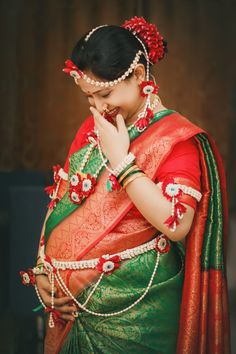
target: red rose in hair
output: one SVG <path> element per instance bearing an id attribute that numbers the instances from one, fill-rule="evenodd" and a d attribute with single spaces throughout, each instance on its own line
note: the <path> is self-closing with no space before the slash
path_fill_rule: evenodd
<path id="1" fill-rule="evenodd" d="M 166 46 L 163 40 L 163 38 L 159 33 L 155 25 L 150 23 L 146 22 L 144 18 L 135 16 L 129 20 L 126 20 L 122 26 L 126 29 L 130 31 L 135 35 L 136 35 L 148 46 L 148 50 L 149 60 L 154 64 L 163 58 L 166 51 Z"/>

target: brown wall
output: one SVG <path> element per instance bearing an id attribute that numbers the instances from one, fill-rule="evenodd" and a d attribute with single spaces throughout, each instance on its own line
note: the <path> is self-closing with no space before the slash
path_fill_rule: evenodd
<path id="1" fill-rule="evenodd" d="M 195 0 L 148 0 L 140 1 L 128 0 L 90 0 L 82 1 L 54 0 L 42 1 L 12 0 L 10 7 L 8 2 L 1 2 L 1 21 L 3 29 L 1 52 L 1 144 L 0 169 L 6 171 L 18 169 L 48 170 L 55 163 L 63 163 L 74 134 L 88 113 L 88 105 L 72 81 L 61 71 L 64 61 L 69 55 L 71 49 L 79 36 L 95 26 L 106 23 L 113 24 L 120 24 L 126 19 L 136 15 L 142 15 L 152 22 L 156 23 L 160 31 L 168 39 L 169 53 L 167 57 L 155 70 L 157 80 L 160 86 L 160 96 L 167 107 L 177 110 L 210 132 L 216 140 L 224 159 L 225 165 L 229 166 L 230 152 L 234 147 L 230 145 L 230 135 L 234 127 L 232 96 L 235 89 L 235 41 L 236 29 L 233 25 L 236 7 L 236 3 L 232 1 Z"/>

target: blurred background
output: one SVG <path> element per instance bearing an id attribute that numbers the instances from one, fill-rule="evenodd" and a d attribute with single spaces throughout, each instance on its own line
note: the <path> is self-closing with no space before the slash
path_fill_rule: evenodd
<path id="1" fill-rule="evenodd" d="M 51 176 L 50 167 L 58 163 L 63 165 L 72 140 L 81 123 L 89 113 L 87 102 L 69 77 L 62 73 L 64 62 L 68 57 L 72 48 L 82 34 L 101 24 L 121 24 L 132 16 L 143 16 L 149 21 L 155 23 L 168 42 L 169 54 L 155 69 L 155 75 L 160 88 L 160 96 L 164 105 L 171 109 L 175 109 L 206 130 L 213 136 L 222 155 L 228 182 L 230 220 L 229 225 L 228 250 L 228 273 L 231 315 L 231 329 L 235 342 L 236 326 L 236 277 L 235 273 L 236 225 L 236 79 L 235 71 L 236 55 L 235 39 L 236 35 L 235 15 L 236 11 L 236 2 L 231 0 L 89 0 L 84 1 L 74 0 L 1 0 L 0 5 L 1 45 L 0 116 L 0 181 L 1 185 L 0 210 L 0 273 L 1 277 L 0 306 L 0 354 L 41 354 L 43 350 L 43 318 L 32 313 L 32 309 L 39 304 L 33 289 L 22 287 L 18 274 L 19 270 L 31 267 L 35 262 L 38 240 L 48 201 L 43 188 L 50 183 Z M 236 353 L 236 346 L 234 342 L 232 353 Z"/>

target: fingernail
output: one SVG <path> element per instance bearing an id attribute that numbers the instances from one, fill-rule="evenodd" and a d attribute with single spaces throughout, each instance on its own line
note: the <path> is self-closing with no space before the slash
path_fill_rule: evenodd
<path id="1" fill-rule="evenodd" d="M 76 318 L 78 317 L 78 311 L 73 311 L 75 312 L 72 312 L 73 317 Z"/>

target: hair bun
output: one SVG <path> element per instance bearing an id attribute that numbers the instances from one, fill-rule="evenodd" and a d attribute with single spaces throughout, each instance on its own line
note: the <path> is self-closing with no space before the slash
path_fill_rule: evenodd
<path id="1" fill-rule="evenodd" d="M 167 50 L 167 43 L 163 39 L 163 38 L 158 31 L 156 25 L 146 22 L 144 18 L 135 16 L 129 20 L 126 20 L 122 26 L 124 28 L 130 31 L 135 35 L 139 37 L 148 47 L 148 54 L 150 62 L 154 64 L 163 58 Z"/>

